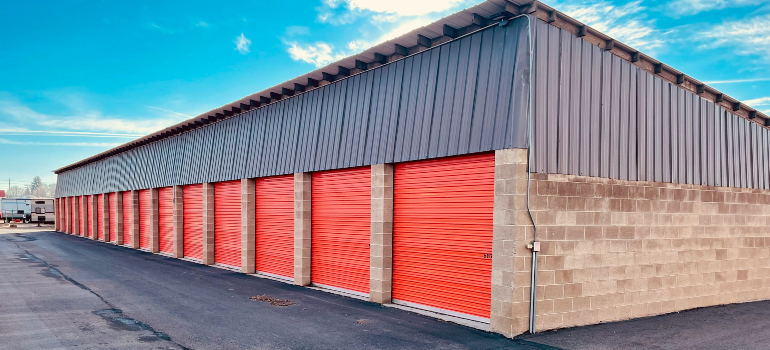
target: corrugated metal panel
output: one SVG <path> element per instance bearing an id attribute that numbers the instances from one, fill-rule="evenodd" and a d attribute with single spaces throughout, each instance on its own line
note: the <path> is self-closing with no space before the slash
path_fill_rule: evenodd
<path id="1" fill-rule="evenodd" d="M 294 175 L 284 175 L 282 176 L 260 178 L 256 179 L 256 257 L 255 266 L 257 271 L 293 278 L 294 250 Z"/>
<path id="2" fill-rule="evenodd" d="M 164 187 L 158 189 L 158 237 L 158 243 L 159 251 L 162 252 L 172 254 L 173 252 L 173 187 Z"/>
<path id="3" fill-rule="evenodd" d="M 404 161 L 526 146 L 526 120 L 529 64 L 526 19 L 520 18 L 504 26 L 495 26 L 366 72 L 219 122 L 158 141 L 58 175 L 59 196 L 112 192 L 248 178 Z M 92 182 L 83 179 L 100 176 L 104 177 Z"/>
<path id="4" fill-rule="evenodd" d="M 312 254 L 311 278 L 313 283 L 369 294 L 369 252 L 371 221 L 371 171 L 368 166 L 312 173 Z"/>
<path id="5" fill-rule="evenodd" d="M 770 186 L 763 181 L 768 178 L 765 141 L 770 137 L 769 130 L 742 118 L 709 101 L 649 73 L 614 55 L 541 21 L 537 21 L 535 44 L 534 99 L 532 167 L 537 172 L 571 174 L 637 180 L 755 188 Z"/>
<path id="6" fill-rule="evenodd" d="M 408 302 L 485 318 L 490 316 L 491 263 L 492 241 L 492 218 L 494 190 L 494 154 L 475 155 L 396 164 L 394 178 L 393 286 L 392 293 L 394 301 Z"/>
<path id="7" fill-rule="evenodd" d="M 237 267 L 241 267 L 241 180 L 233 181 L 214 183 L 215 200 L 214 198 L 215 214 L 215 223 L 214 227 L 215 245 L 215 262 L 218 263 Z"/>
<path id="8" fill-rule="evenodd" d="M 184 256 L 202 260 L 203 216 L 203 188 L 201 184 L 192 184 L 183 187 L 183 236 Z"/>

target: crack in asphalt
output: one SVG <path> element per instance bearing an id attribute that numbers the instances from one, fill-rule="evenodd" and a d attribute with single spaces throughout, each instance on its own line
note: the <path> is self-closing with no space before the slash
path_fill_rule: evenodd
<path id="1" fill-rule="evenodd" d="M 105 319 L 112 328 L 133 331 L 150 331 L 154 336 L 148 337 L 143 335 L 138 339 L 145 342 L 164 340 L 168 341 L 184 350 L 190 350 L 190 349 L 172 340 L 170 336 L 165 333 L 157 331 L 151 326 L 141 321 L 126 316 L 121 309 L 117 308 L 93 290 L 63 273 L 57 268 L 46 261 L 38 257 L 19 245 L 17 242 L 24 242 L 36 240 L 19 234 L 13 234 L 18 238 L 23 238 L 18 241 L 2 237 L 5 241 L 13 243 L 19 249 L 25 251 L 21 259 L 28 260 L 44 265 L 47 269 L 44 275 L 48 277 L 59 278 L 67 281 L 80 288 L 89 292 L 97 297 L 110 308 L 93 311 L 92 313 Z"/>

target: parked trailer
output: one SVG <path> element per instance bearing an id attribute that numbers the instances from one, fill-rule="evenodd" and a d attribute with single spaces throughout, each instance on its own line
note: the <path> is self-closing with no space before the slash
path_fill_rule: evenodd
<path id="1" fill-rule="evenodd" d="M 31 199 L 12 199 L 2 198 L 0 201 L 0 208 L 2 208 L 2 218 L 4 222 L 16 221 L 17 220 L 27 222 L 31 219 Z"/>
<path id="2" fill-rule="evenodd" d="M 46 198 L 39 198 L 35 199 L 30 199 L 31 203 L 31 222 L 40 223 L 54 223 L 55 219 L 55 208 L 54 199 Z"/>

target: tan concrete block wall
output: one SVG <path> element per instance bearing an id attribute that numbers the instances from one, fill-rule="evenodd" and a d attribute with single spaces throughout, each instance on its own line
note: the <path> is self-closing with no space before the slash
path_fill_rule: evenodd
<path id="1" fill-rule="evenodd" d="M 202 245 L 203 263 L 207 265 L 213 265 L 214 263 L 215 244 L 214 235 L 214 222 L 215 218 L 214 213 L 214 183 L 204 183 L 203 185 L 203 234 Z"/>
<path id="2" fill-rule="evenodd" d="M 173 257 L 178 258 L 184 258 L 184 238 L 183 236 L 184 232 L 183 201 L 183 186 L 179 185 L 175 185 L 173 189 Z"/>
<path id="3" fill-rule="evenodd" d="M 567 175 L 533 174 L 531 203 L 542 247 L 538 262 L 537 330 L 542 330 L 612 321 L 672 312 L 694 308 L 770 298 L 770 207 L 770 191 L 733 188 L 628 181 Z M 526 247 L 532 235 L 518 235 L 514 244 L 516 269 L 513 295 L 514 333 L 526 332 L 528 323 L 530 254 Z M 527 220 L 519 215 L 517 222 L 525 227 Z"/>
<path id="4" fill-rule="evenodd" d="M 130 244 L 131 248 L 136 249 L 140 248 L 140 220 L 139 197 L 139 190 L 131 190 L 131 209 L 132 213 L 131 218 L 131 227 L 132 237 L 131 242 L 127 242 L 125 243 Z"/>
<path id="5" fill-rule="evenodd" d="M 241 224 L 242 228 L 241 241 L 241 269 L 243 273 L 255 273 L 255 242 L 256 214 L 255 210 L 256 198 L 256 179 L 241 179 L 241 195 L 242 199 L 241 208 Z"/>
<path id="6" fill-rule="evenodd" d="M 393 253 L 392 248 L 393 226 L 393 182 L 394 166 L 390 164 L 371 165 L 371 226 L 370 249 L 370 301 L 380 303 L 390 303 L 392 298 L 392 269 Z"/>
<path id="7" fill-rule="evenodd" d="M 149 239 L 150 251 L 153 253 L 159 253 L 159 191 L 156 187 L 150 190 L 150 227 L 149 232 L 150 236 Z"/>
<path id="8" fill-rule="evenodd" d="M 123 197 L 121 192 L 115 192 L 114 194 L 116 197 L 116 208 L 115 212 L 116 216 L 115 220 L 116 226 L 115 232 L 116 236 L 116 241 L 115 239 L 117 245 L 124 245 L 123 238 L 124 240 L 123 233 L 123 225 L 128 223 L 124 223 L 123 206 Z"/>
<path id="9" fill-rule="evenodd" d="M 294 173 L 294 190 L 295 196 L 294 211 L 295 215 L 294 222 L 294 284 L 304 286 L 311 284 L 311 197 L 312 191 L 311 182 L 312 178 L 310 173 Z"/>

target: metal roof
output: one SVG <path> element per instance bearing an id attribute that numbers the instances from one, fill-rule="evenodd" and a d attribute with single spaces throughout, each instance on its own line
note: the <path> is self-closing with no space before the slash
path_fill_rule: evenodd
<path id="1" fill-rule="evenodd" d="M 401 36 L 384 42 L 366 50 L 285 82 L 224 105 L 195 117 L 101 153 L 55 170 L 56 174 L 150 143 L 256 108 L 287 98 L 299 92 L 303 92 L 402 58 L 482 28 L 491 20 L 523 14 L 530 14 L 554 26 L 559 27 L 640 67 L 678 85 L 683 88 L 697 93 L 702 97 L 713 101 L 731 110 L 736 114 L 765 126 L 770 126 L 770 117 L 749 107 L 711 87 L 628 46 L 619 42 L 548 6 L 537 1 L 527 0 L 489 0 L 470 8 L 463 10 Z"/>

